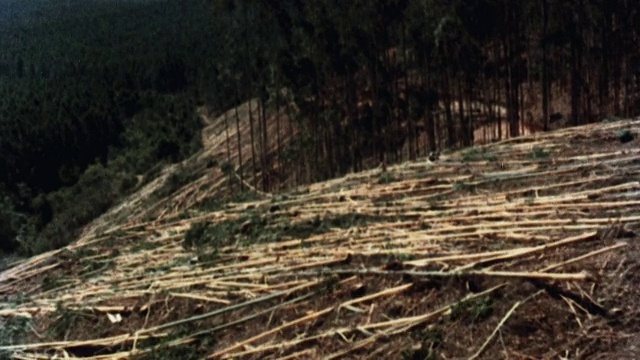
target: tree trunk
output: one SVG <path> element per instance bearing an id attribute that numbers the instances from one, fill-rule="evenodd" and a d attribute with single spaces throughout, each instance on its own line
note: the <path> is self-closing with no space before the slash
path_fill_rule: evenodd
<path id="1" fill-rule="evenodd" d="M 416 139 L 414 117 L 410 104 L 411 94 L 411 87 L 409 83 L 409 77 L 408 73 L 409 63 L 406 41 L 406 26 L 404 18 L 401 23 L 402 43 L 401 42 L 402 52 L 402 58 L 404 82 L 404 100 L 402 112 L 407 123 L 407 135 L 409 159 L 414 161 L 417 157 L 415 139 Z"/>
<path id="2" fill-rule="evenodd" d="M 463 84 L 462 86 L 463 79 L 459 78 L 457 82 L 458 108 L 459 127 L 461 136 L 460 135 L 459 140 L 463 146 L 468 146 L 468 133 L 467 124 L 464 107 Z"/>
<path id="3" fill-rule="evenodd" d="M 542 44 L 542 78 L 541 82 L 542 90 L 542 105 L 543 127 L 544 131 L 549 131 L 550 111 L 549 106 L 550 86 L 548 56 L 548 43 L 547 39 L 548 33 L 548 0 L 542 0 L 543 25 Z"/>
<path id="4" fill-rule="evenodd" d="M 445 79 L 445 117 L 447 133 L 447 148 L 456 148 L 457 137 L 454 120 L 453 119 L 451 105 L 451 93 L 452 91 L 450 70 L 447 68 Z"/>
<path id="5" fill-rule="evenodd" d="M 278 190 L 282 190 L 282 171 L 283 167 L 282 158 L 282 154 L 281 150 L 282 148 L 282 144 L 280 124 L 281 120 L 280 103 L 280 86 L 279 81 L 276 86 L 275 95 L 275 110 L 276 132 L 276 145 L 277 161 L 276 165 L 277 171 L 275 173 L 277 177 L 276 181 L 277 181 Z"/>
<path id="6" fill-rule="evenodd" d="M 253 117 L 252 100 L 250 96 L 248 100 L 249 115 L 250 135 L 252 164 L 253 170 L 253 184 L 254 188 L 258 189 L 258 179 L 257 175 L 256 156 L 255 146 L 254 131 L 254 121 Z"/>
<path id="7" fill-rule="evenodd" d="M 429 99 L 426 105 L 426 114 L 421 114 L 421 116 L 425 116 L 425 124 L 427 135 L 428 145 L 425 149 L 430 149 L 424 152 L 427 154 L 431 151 L 437 151 L 437 146 L 436 125 L 434 120 L 433 113 L 432 109 L 433 105 Z M 428 71 L 428 59 L 426 55 L 423 58 L 424 63 L 422 67 L 423 71 L 421 78 L 421 86 L 420 88 L 424 90 L 423 94 L 428 95 L 433 87 L 433 85 L 431 82 L 431 78 Z M 437 107 L 437 101 L 436 104 Z"/>
<path id="8" fill-rule="evenodd" d="M 240 124 L 240 119 L 238 111 L 238 106 L 235 106 L 234 110 L 235 112 L 236 123 L 237 141 L 238 150 L 239 166 L 238 164 L 239 170 L 239 175 L 241 182 L 240 187 L 242 188 L 244 180 L 242 166 L 243 168 L 242 149 L 241 137 Z M 239 90 L 238 93 L 239 95 Z"/>
<path id="9" fill-rule="evenodd" d="M 270 180 L 270 174 L 269 157 L 268 134 L 268 127 L 267 120 L 266 107 L 262 99 L 260 99 L 259 104 L 259 118 L 261 122 L 261 132 L 262 136 L 261 143 L 261 153 L 262 185 L 263 191 L 269 192 L 271 185 Z"/>
<path id="10" fill-rule="evenodd" d="M 580 14 L 583 4 L 583 0 L 578 0 L 578 7 L 574 9 L 571 36 L 571 95 L 572 125 L 576 126 L 581 123 L 581 115 L 580 110 L 582 86 L 581 79 L 582 46 L 581 31 L 581 25 L 580 27 L 581 18 Z"/>

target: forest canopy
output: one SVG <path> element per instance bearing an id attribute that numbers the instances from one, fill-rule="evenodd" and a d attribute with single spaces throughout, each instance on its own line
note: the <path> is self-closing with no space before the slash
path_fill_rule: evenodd
<path id="1" fill-rule="evenodd" d="M 21 251 L 33 253 L 64 244 L 72 238 L 76 230 L 112 205 L 135 184 L 135 175 L 144 173 L 159 162 L 181 160 L 199 148 L 200 120 L 196 112 L 198 87 L 195 74 L 214 50 L 199 39 L 216 37 L 207 5 L 197 1 L 86 1 L 25 1 L 2 5 L 5 14 L 21 14 L 0 26 L 0 42 L 3 47 L 0 57 L 0 189 L 4 195 L 3 211 L 14 216 L 3 216 L 0 237 L 2 247 L 9 252 L 21 246 Z M 40 238 L 27 246 L 24 238 Z M 23 243 L 13 241 L 20 232 Z"/>

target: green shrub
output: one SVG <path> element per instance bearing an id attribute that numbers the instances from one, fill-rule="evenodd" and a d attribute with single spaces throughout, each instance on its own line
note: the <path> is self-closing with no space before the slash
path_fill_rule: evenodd
<path id="1" fill-rule="evenodd" d="M 550 156 L 550 152 L 540 148 L 534 148 L 528 155 L 529 158 L 534 159 L 544 159 L 549 157 Z"/>
<path id="2" fill-rule="evenodd" d="M 27 255 L 31 255 L 58 248 L 68 245 L 77 235 L 77 231 L 83 226 L 102 214 L 115 204 L 118 199 L 132 189 L 135 179 L 132 175 L 120 172 L 116 172 L 112 169 L 97 163 L 88 167 L 74 186 L 64 188 L 46 195 L 46 202 L 52 206 L 53 218 L 41 230 L 36 236 L 37 229 L 36 225 L 31 230 L 30 236 L 25 236 L 22 240 L 20 252 Z"/>
<path id="3" fill-rule="evenodd" d="M 497 161 L 497 156 L 491 152 L 486 148 L 470 148 L 461 153 L 461 159 L 463 162 L 486 161 L 492 162 Z"/>
<path id="4" fill-rule="evenodd" d="M 0 346 L 9 346 L 22 343 L 27 334 L 30 324 L 30 319 L 22 317 L 7 317 L 9 318 L 0 319 Z M 0 351 L 0 359 L 8 359 L 12 358 L 10 353 L 7 351 Z"/>
<path id="5" fill-rule="evenodd" d="M 493 303 L 492 298 L 486 297 L 461 302 L 452 307 L 450 316 L 452 320 L 461 320 L 466 323 L 474 323 L 482 321 L 488 318 L 493 312 Z"/>
<path id="6" fill-rule="evenodd" d="M 623 129 L 616 132 L 616 135 L 618 139 L 621 143 L 625 143 L 633 141 L 634 137 L 634 135 L 631 131 L 627 129 Z"/>

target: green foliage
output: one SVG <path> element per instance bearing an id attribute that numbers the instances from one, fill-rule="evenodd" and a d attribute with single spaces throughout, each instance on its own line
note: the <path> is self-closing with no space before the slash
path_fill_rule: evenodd
<path id="1" fill-rule="evenodd" d="M 23 342 L 30 328 L 30 319 L 23 317 L 18 316 L 14 317 L 5 317 L 0 320 L 0 346 L 8 346 L 25 343 Z M 0 350 L 0 359 L 12 359 L 11 354 L 7 351 Z"/>
<path id="2" fill-rule="evenodd" d="M 194 111 L 195 104 L 183 96 L 157 95 L 145 101 L 145 109 L 133 116 L 130 121 L 125 123 L 122 135 L 122 142 L 125 148 L 122 155 L 129 159 L 128 163 L 136 173 L 147 171 L 154 164 L 164 161 L 174 162 L 185 158 L 199 149 L 201 145 L 197 134 L 201 126 L 200 119 Z"/>
<path id="3" fill-rule="evenodd" d="M 451 310 L 450 318 L 455 321 L 460 319 L 466 323 L 475 323 L 487 319 L 493 312 L 493 301 L 489 296 L 460 302 L 453 306 Z"/>
<path id="4" fill-rule="evenodd" d="M 195 110 L 200 81 L 210 81 L 204 76 L 192 76 L 207 66 L 203 59 L 213 58 L 215 50 L 207 44 L 193 40 L 215 35 L 218 28 L 210 18 L 211 7 L 198 1 L 118 1 L 118 7 L 111 2 L 91 1 L 67 3 L 36 2 L 26 7 L 30 15 L 0 24 L 0 40 L 3 44 L 3 56 L 0 61 L 0 189 L 4 183 L 10 202 L 0 197 L 0 247 L 32 254 L 62 246 L 69 242 L 81 226 L 102 213 L 138 185 L 137 174 L 145 173 L 159 163 L 180 161 L 200 148 L 200 119 Z M 17 59 L 9 68 L 6 59 Z M 14 240 L 22 232 L 17 244 Z"/>
<path id="5" fill-rule="evenodd" d="M 545 150 L 541 148 L 534 148 L 528 155 L 529 158 L 534 159 L 545 159 L 549 157 L 550 156 L 550 152 Z"/>
<path id="6" fill-rule="evenodd" d="M 466 150 L 462 152 L 462 158 L 461 158 L 463 162 L 486 161 L 494 162 L 497 161 L 497 156 L 491 153 L 490 149 L 484 148 L 478 148 L 474 147 Z"/>
<path id="7" fill-rule="evenodd" d="M 192 225 L 186 233 L 184 239 L 183 246 L 186 248 L 196 247 L 204 245 L 206 243 L 208 234 L 207 233 L 210 227 L 210 224 L 206 222 L 200 222 Z"/>
<path id="8" fill-rule="evenodd" d="M 347 229 L 353 227 L 363 226 L 372 222 L 378 222 L 382 219 L 375 216 L 355 214 L 338 215 L 323 219 L 317 218 L 297 223 L 291 223 L 284 221 L 277 221 L 267 214 L 263 214 L 256 211 L 251 211 L 235 219 L 211 223 L 206 222 L 193 224 L 185 235 L 183 246 L 188 249 L 195 248 L 209 257 L 218 255 L 216 253 L 206 253 L 206 249 L 216 249 L 231 245 L 249 245 L 258 243 L 275 242 L 287 239 L 306 239 L 311 236 L 328 232 L 333 228 Z"/>
<path id="9" fill-rule="evenodd" d="M 625 143 L 633 141 L 635 136 L 634 135 L 631 131 L 627 129 L 623 129 L 616 132 L 616 135 L 619 141 L 624 144 Z"/>
<path id="10" fill-rule="evenodd" d="M 115 268 L 116 264 L 114 260 L 100 261 L 96 261 L 92 261 L 80 271 L 79 276 L 84 279 L 87 279 L 98 276 L 108 270 Z"/>
<path id="11" fill-rule="evenodd" d="M 51 340 L 64 341 L 70 340 L 71 331 L 78 331 L 78 325 L 82 322 L 94 323 L 97 319 L 95 315 L 85 311 L 65 308 L 60 304 L 58 304 L 55 311 L 51 315 L 55 320 L 47 330 L 47 335 Z"/>
<path id="12" fill-rule="evenodd" d="M 434 325 L 428 327 L 422 332 L 421 336 L 421 340 L 435 347 L 441 344 L 444 340 L 444 334 L 442 329 Z"/>
<path id="13" fill-rule="evenodd" d="M 117 172 L 110 167 L 98 163 L 90 166 L 80 177 L 77 183 L 71 187 L 66 187 L 51 193 L 46 198 L 46 202 L 51 205 L 53 216 L 52 220 L 44 226 L 37 235 L 33 228 L 30 236 L 23 236 L 20 245 L 20 252 L 29 255 L 35 254 L 64 246 L 75 238 L 77 230 L 99 215 L 103 213 L 116 202 L 119 198 L 130 190 L 132 179 L 131 175 L 123 172 Z"/>

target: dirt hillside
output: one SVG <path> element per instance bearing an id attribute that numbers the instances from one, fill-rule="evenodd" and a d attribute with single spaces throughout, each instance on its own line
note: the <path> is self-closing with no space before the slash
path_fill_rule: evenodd
<path id="1" fill-rule="evenodd" d="M 158 213 L 140 208 L 110 226 L 87 232 L 79 242 L 61 250 L 34 257 L 0 274 L 0 316 L 5 325 L 0 332 L 0 351 L 19 359 L 71 358 L 228 359 L 470 359 L 632 359 L 640 357 L 640 176 L 640 119 L 595 124 L 529 136 L 446 154 L 434 162 L 425 160 L 350 175 L 277 196 L 204 208 L 191 206 L 193 199 Z M 200 177 L 193 175 L 169 201 L 201 197 L 199 182 L 216 182 L 204 166 Z"/>

